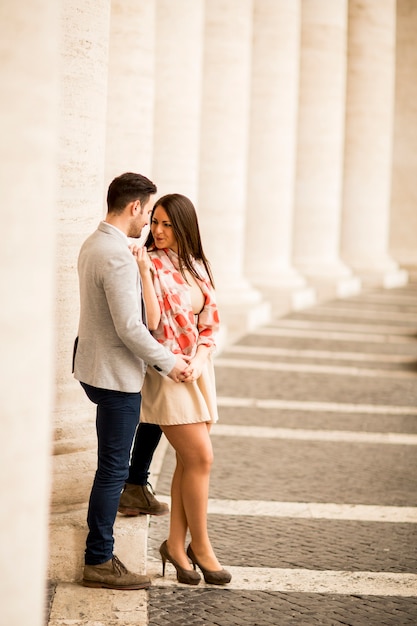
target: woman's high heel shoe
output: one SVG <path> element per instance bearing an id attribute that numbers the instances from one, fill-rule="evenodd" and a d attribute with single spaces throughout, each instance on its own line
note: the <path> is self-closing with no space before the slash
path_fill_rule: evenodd
<path id="1" fill-rule="evenodd" d="M 198 562 L 192 549 L 190 544 L 187 549 L 187 555 L 192 562 L 195 570 L 196 564 L 200 568 L 203 574 L 205 582 L 211 584 L 218 585 L 222 585 L 226 584 L 230 582 L 232 578 L 231 574 L 225 569 L 215 571 L 211 571 L 204 569 L 202 565 Z"/>
<path id="2" fill-rule="evenodd" d="M 181 567 L 172 557 L 168 551 L 167 542 L 166 540 L 160 545 L 159 551 L 161 556 L 162 564 L 162 576 L 165 576 L 165 565 L 167 560 L 175 567 L 177 574 L 177 578 L 178 582 L 185 584 L 193 585 L 197 585 L 201 580 L 201 576 L 195 571 L 195 567 L 193 570 L 188 570 Z"/>

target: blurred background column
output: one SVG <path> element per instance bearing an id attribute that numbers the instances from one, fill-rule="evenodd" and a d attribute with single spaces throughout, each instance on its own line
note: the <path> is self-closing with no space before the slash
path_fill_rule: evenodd
<path id="1" fill-rule="evenodd" d="M 391 189 L 393 157 L 393 126 L 394 118 L 396 0 L 349 0 L 347 101 L 342 241 L 342 257 L 367 283 L 381 283 L 387 286 L 399 285 L 408 279 L 405 271 L 399 270 L 397 264 L 389 254 L 389 236 Z"/>
<path id="2" fill-rule="evenodd" d="M 294 242 L 294 265 L 320 290 L 323 297 L 352 295 L 360 290 L 360 281 L 352 276 L 350 269 L 340 261 L 340 238 L 345 112 L 346 49 L 347 35 L 347 0 L 340 0 L 330 3 L 326 0 L 310 0 L 301 3 L 301 56 L 296 180 L 295 191 Z"/>
<path id="3" fill-rule="evenodd" d="M 155 57 L 154 53 L 155 35 L 155 0 L 140 2 L 136 0 L 111 0 L 111 17 L 109 51 L 105 168 L 104 185 L 102 191 L 104 205 L 108 186 L 114 177 L 128 171 L 138 172 L 152 179 L 153 122 L 154 110 L 154 73 Z"/>
<path id="4" fill-rule="evenodd" d="M 395 89 L 394 138 L 392 172 L 390 251 L 395 260 L 405 266 L 417 266 L 417 183 L 416 178 L 417 166 L 417 2 L 413 0 L 397 0 L 396 34 L 396 66 L 395 70 L 396 82 Z"/>
<path id="5" fill-rule="evenodd" d="M 54 321 L 57 181 L 56 172 L 59 77 L 58 56 L 59 4 L 45 0 L 35 0 L 31 3 L 20 3 L 13 0 L 3 0 L 0 4 L 0 50 L 2 81 L 2 93 L 0 101 L 0 184 L 2 195 L 0 207 L 2 240 L 0 250 L 1 325 L 0 430 L 2 444 L 0 458 L 0 489 L 2 496 L 0 521 L 1 585 L 1 623 L 9 626 L 20 625 L 43 626 L 44 618 L 50 485 L 51 415 L 54 387 Z"/>
<path id="6" fill-rule="evenodd" d="M 107 88 L 110 0 L 91 0 L 84 3 L 80 12 L 78 0 L 67 0 L 62 7 L 61 81 L 58 201 L 56 207 L 58 225 L 56 281 L 57 285 L 55 366 L 56 370 L 56 395 L 54 415 L 55 439 L 53 470 L 52 513 L 71 511 L 67 521 L 59 516 L 51 518 L 50 579 L 64 579 L 78 571 L 83 562 L 85 533 L 85 509 L 80 512 L 79 527 L 73 509 L 85 508 L 94 475 L 96 459 L 95 408 L 87 399 L 78 382 L 74 380 L 71 371 L 73 343 L 78 328 L 79 306 L 77 260 L 81 243 L 93 232 L 104 215 L 103 202 Z"/>
<path id="7" fill-rule="evenodd" d="M 153 173 L 154 180 L 158 187 L 158 196 L 168 193 L 182 193 L 191 199 L 199 214 L 198 197 L 198 187 L 203 57 L 204 17 L 204 0 L 157 0 L 155 50 L 155 101 L 154 124 Z"/>
<path id="8" fill-rule="evenodd" d="M 280 312 L 314 302 L 314 291 L 306 286 L 306 281 L 292 266 L 293 209 L 297 136 L 297 121 L 299 86 L 300 40 L 300 2 L 296 0 L 254 0 L 251 107 L 248 169 L 247 180 L 246 252 L 244 262 L 246 276 L 274 303 L 274 310 Z"/>
<path id="9" fill-rule="evenodd" d="M 233 335 L 235 331 L 242 332 L 255 323 L 259 323 L 269 315 L 269 305 L 263 304 L 261 294 L 250 285 L 244 274 L 246 215 L 247 198 L 246 183 L 248 155 L 252 28 L 252 0 L 207 0 L 206 4 L 204 52 L 204 63 L 201 134 L 199 208 L 201 212 L 201 227 L 207 254 L 212 263 L 215 276 L 220 310 L 227 317 L 229 329 Z"/>

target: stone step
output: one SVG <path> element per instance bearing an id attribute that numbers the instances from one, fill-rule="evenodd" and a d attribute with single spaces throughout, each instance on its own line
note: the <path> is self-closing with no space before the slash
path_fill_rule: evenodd
<path id="1" fill-rule="evenodd" d="M 83 570 L 85 543 L 87 532 L 87 506 L 70 512 L 52 514 L 50 521 L 50 546 L 48 579 L 55 582 L 72 582 L 81 580 Z M 128 517 L 118 515 L 114 526 L 115 546 L 114 552 L 126 566 L 129 570 L 139 573 L 145 573 L 146 567 L 148 516 Z"/>

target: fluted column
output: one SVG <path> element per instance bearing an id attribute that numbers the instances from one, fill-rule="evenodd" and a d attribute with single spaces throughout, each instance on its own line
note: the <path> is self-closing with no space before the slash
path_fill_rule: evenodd
<path id="1" fill-rule="evenodd" d="M 58 98 L 58 4 L 40 0 L 33 4 L 3 0 L 0 6 L 0 50 L 2 81 L 2 95 L 0 99 L 0 169 L 2 242 L 0 248 L 0 284 L 2 305 L 0 309 L 1 343 L 0 389 L 1 405 L 1 419 L 0 488 L 2 496 L 0 523 L 0 550 L 2 562 L 1 602 L 1 622 L 6 625 L 44 626 L 45 586 L 48 552 L 47 537 L 50 479 L 51 416 L 53 392 L 54 316 L 54 275 L 56 219 L 56 149 Z"/>
<path id="2" fill-rule="evenodd" d="M 277 312 L 312 303 L 314 299 L 314 292 L 305 286 L 307 281 L 292 267 L 292 237 L 296 152 L 300 49 L 300 1 L 289 2 L 285 0 L 253 0 L 253 41 L 251 71 L 251 104 L 247 191 L 246 234 L 244 267 L 247 276 L 273 303 Z"/>
<path id="3" fill-rule="evenodd" d="M 398 263 L 417 267 L 417 187 L 416 183 L 417 161 L 417 110 L 416 106 L 417 98 L 417 49 L 416 44 L 417 22 L 417 3 L 413 0 L 397 0 L 396 50 L 396 78 L 393 158 L 392 198 L 390 228 L 390 250 L 393 257 Z"/>
<path id="4" fill-rule="evenodd" d="M 396 0 L 350 0 L 349 6 L 348 70 L 343 208 L 342 245 L 342 258 L 366 280 L 377 280 L 389 285 L 404 280 L 404 273 L 397 271 L 397 265 L 388 253 L 392 157 L 392 142 L 394 111 L 395 63 L 395 22 Z"/>
<path id="5" fill-rule="evenodd" d="M 206 2 L 203 93 L 201 130 L 199 209 L 205 246 L 214 269 L 220 305 L 236 307 L 248 311 L 251 305 L 261 303 L 260 293 L 253 289 L 244 275 L 246 190 L 246 177 L 248 158 L 248 142 L 252 24 L 252 0 L 210 0 Z"/>
<path id="6" fill-rule="evenodd" d="M 152 162 L 153 138 L 154 90 L 155 0 L 140 2 L 136 0 L 112 0 L 109 49 L 106 150 L 105 155 L 105 192 L 112 179 L 125 171 L 135 171 L 151 178 Z"/>
<path id="7" fill-rule="evenodd" d="M 78 382 L 73 379 L 71 371 L 73 341 L 77 333 L 79 309 L 77 259 L 81 243 L 97 226 L 104 214 L 103 203 L 106 99 L 110 0 L 92 0 L 84 3 L 81 12 L 77 0 L 67 0 L 62 7 L 62 37 L 61 52 L 62 76 L 60 112 L 60 139 L 58 200 L 57 204 L 58 228 L 56 283 L 57 287 L 56 358 L 55 444 L 52 511 L 63 511 L 79 506 L 87 501 L 95 467 L 96 446 L 94 407 L 86 398 Z M 53 545 L 51 555 L 57 547 Z"/>
<path id="8" fill-rule="evenodd" d="M 250 142 L 247 183 L 248 184 L 245 269 L 248 277 L 258 286 L 299 286 L 304 284 L 304 279 L 291 267 L 292 245 L 292 213 L 294 197 L 295 163 L 298 99 L 300 36 L 300 4 L 298 0 L 290 3 L 285 0 L 254 0 Z"/>
<path id="9" fill-rule="evenodd" d="M 154 124 L 153 177 L 158 187 L 159 195 L 175 192 L 186 194 L 195 204 L 198 197 L 198 187 L 202 82 L 204 26 L 204 0 L 157 0 L 155 51 L 155 101 Z"/>
<path id="10" fill-rule="evenodd" d="M 352 272 L 339 260 L 340 237 L 345 109 L 346 43 L 347 35 L 347 1 L 309 0 L 301 3 L 302 11 L 300 84 L 294 226 L 294 263 L 301 272 L 313 279 L 329 279 L 339 284 L 341 289 L 344 280 L 348 290 L 358 290 L 358 281 L 346 282 Z"/>

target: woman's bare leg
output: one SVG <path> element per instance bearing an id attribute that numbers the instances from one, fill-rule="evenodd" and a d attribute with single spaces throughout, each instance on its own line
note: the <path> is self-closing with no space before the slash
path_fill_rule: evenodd
<path id="1" fill-rule="evenodd" d="M 189 565 L 184 549 L 184 514 L 185 516 L 185 530 L 188 525 L 191 534 L 193 551 L 201 564 L 207 569 L 212 571 L 222 569 L 216 558 L 209 539 L 207 529 L 207 513 L 210 471 L 213 459 L 213 452 L 207 424 L 203 423 L 170 426 L 163 426 L 163 430 L 168 440 L 176 451 L 178 461 L 172 484 L 171 522 L 168 546 L 173 557 L 183 566 Z M 182 552 L 181 557 L 177 550 Z"/>
<path id="2" fill-rule="evenodd" d="M 188 526 L 182 500 L 181 489 L 183 470 L 182 461 L 176 454 L 177 459 L 176 466 L 173 476 L 171 486 L 170 530 L 167 543 L 171 555 L 182 567 L 190 569 L 188 559 L 184 557 L 184 547 Z"/>

